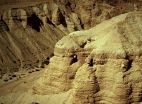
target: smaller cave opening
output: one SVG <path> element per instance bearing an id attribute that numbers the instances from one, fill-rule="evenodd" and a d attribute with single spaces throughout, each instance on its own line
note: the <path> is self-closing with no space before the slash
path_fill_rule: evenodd
<path id="1" fill-rule="evenodd" d="M 48 65 L 50 61 L 49 62 L 50 58 L 49 57 L 42 62 L 43 67 L 44 65 Z"/>
<path id="2" fill-rule="evenodd" d="M 54 55 L 54 53 L 51 53 L 49 57 L 52 58 Z"/>
<path id="3" fill-rule="evenodd" d="M 83 48 L 84 48 L 87 43 L 88 42 L 85 42 L 81 44 L 80 47 Z"/>
<path id="4" fill-rule="evenodd" d="M 16 62 L 17 61 L 13 60 L 13 63 L 16 64 Z"/>
<path id="5" fill-rule="evenodd" d="M 33 104 L 39 104 L 41 103 L 35 102 L 30 103 Z"/>
<path id="6" fill-rule="evenodd" d="M 93 59 L 91 59 L 89 63 L 89 66 L 92 67 L 93 67 Z"/>
<path id="7" fill-rule="evenodd" d="M 75 26 L 74 29 L 74 31 L 78 31 L 79 30 L 77 26 Z"/>
<path id="8" fill-rule="evenodd" d="M 94 3 L 93 6 L 94 7 L 97 5 Z"/>
<path id="9" fill-rule="evenodd" d="M 51 25 L 55 26 L 49 18 L 47 16 L 47 23 Z"/>
<path id="10" fill-rule="evenodd" d="M 43 23 L 38 16 L 34 13 L 29 17 L 27 19 L 27 24 L 32 27 L 32 28 L 38 32 L 40 32 L 40 28 L 43 24 Z"/>
<path id="11" fill-rule="evenodd" d="M 2 79 L 3 73 L 2 74 L 2 69 L 0 69 L 0 79 Z"/>
<path id="12" fill-rule="evenodd" d="M 63 25 L 65 27 L 67 27 L 67 24 L 65 18 L 61 12 L 59 12 L 59 23 Z"/>
<path id="13" fill-rule="evenodd" d="M 68 2 L 64 5 L 67 7 L 71 7 L 71 3 L 69 2 Z"/>
<path id="14" fill-rule="evenodd" d="M 132 65 L 133 60 L 129 60 L 128 63 L 127 69 L 129 69 L 133 66 Z"/>
<path id="15" fill-rule="evenodd" d="M 132 66 L 133 60 L 130 56 L 126 55 L 125 59 L 128 60 L 127 66 L 127 70 L 129 70 Z"/>
<path id="16" fill-rule="evenodd" d="M 81 24 L 81 28 L 84 29 L 84 24 Z"/>
<path id="17" fill-rule="evenodd" d="M 75 54 L 70 57 L 72 58 L 71 61 L 70 65 L 72 65 L 72 64 L 77 62 L 78 61 L 77 56 L 76 54 Z"/>
<path id="18" fill-rule="evenodd" d="M 80 17 L 77 18 L 79 19 L 81 28 L 84 29 L 84 25 Z"/>
<path id="19" fill-rule="evenodd" d="M 9 27 L 8 26 L 5 21 L 4 21 L 2 16 L 1 15 L 0 24 L 0 30 L 10 31 Z"/>

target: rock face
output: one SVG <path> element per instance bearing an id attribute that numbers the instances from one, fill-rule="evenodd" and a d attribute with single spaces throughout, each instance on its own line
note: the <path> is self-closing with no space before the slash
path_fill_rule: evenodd
<path id="1" fill-rule="evenodd" d="M 135 9 L 139 10 L 142 8 L 141 5 L 142 2 L 139 0 L 132 1 L 130 0 L 89 0 L 42 0 L 39 2 L 38 0 L 34 0 L 34 2 L 31 1 L 33 0 L 24 0 L 22 5 L 21 3 L 20 5 L 20 0 L 2 0 L 0 3 L 1 4 L 1 8 L 0 12 L 2 12 L 3 8 L 4 10 L 8 8 L 8 9 L 13 8 L 21 8 L 27 11 L 28 8 L 28 14 L 32 12 L 36 12 L 36 14 L 38 14 L 42 12 L 42 16 L 45 15 L 48 17 L 48 21 L 49 20 L 55 25 L 56 25 L 62 30 L 66 33 L 69 33 L 78 30 L 87 29 L 91 27 L 94 27 L 95 25 L 100 23 L 105 20 L 120 14 L 135 10 Z M 10 4 L 6 6 L 8 7 L 6 8 L 5 9 L 5 4 Z M 16 5 L 11 5 L 11 4 L 15 4 Z M 29 3 L 29 4 L 27 3 L 28 1 Z M 26 7 L 29 6 L 31 7 Z M 17 2 L 17 6 L 16 4 Z"/>
<path id="2" fill-rule="evenodd" d="M 137 10 L 141 10 L 141 1 L 135 1 L 133 2 L 128 0 L 126 1 L 121 0 L 117 1 L 116 0 L 112 1 L 104 0 L 105 1 L 91 0 L 43 0 L 39 2 L 38 0 L 33 1 L 31 0 L 24 0 L 21 5 L 20 0 L 0 0 L 0 17 L 1 15 L 0 24 L 1 43 L 0 50 L 0 66 L 3 73 L 14 70 L 29 68 L 37 66 L 41 66 L 40 64 L 47 59 L 53 51 L 54 46 L 57 41 L 64 35 L 74 31 L 87 29 L 95 26 L 103 21 L 120 14 L 130 11 Z M 83 48 L 83 43 L 82 46 Z"/>
<path id="3" fill-rule="evenodd" d="M 43 77 L 38 80 L 34 87 L 34 92 L 38 94 L 51 94 L 65 92 L 71 90 L 70 96 L 72 96 L 72 103 L 75 104 L 111 104 L 109 103 L 116 104 L 133 104 L 142 103 L 142 69 L 141 71 L 142 63 L 142 12 L 130 12 L 113 18 L 107 21 L 105 21 L 95 27 L 88 30 L 74 32 L 64 37 L 56 44 L 54 52 L 55 57 L 51 58 L 50 63 L 47 67 Z"/>
<path id="4" fill-rule="evenodd" d="M 52 24 L 48 23 L 46 15 L 43 14 L 47 12 L 43 5 L 43 9 L 41 6 L 42 11 L 38 12 L 38 8 L 34 7 L 31 8 L 29 7 L 25 9 L 21 9 L 15 8 L 16 9 L 5 10 L 2 16 L 1 15 L 0 26 L 0 73 L 5 73 L 10 72 L 37 67 L 41 67 L 43 62 L 47 61 L 51 54 L 53 54 L 53 51 L 55 43 L 65 35 L 63 32 Z"/>

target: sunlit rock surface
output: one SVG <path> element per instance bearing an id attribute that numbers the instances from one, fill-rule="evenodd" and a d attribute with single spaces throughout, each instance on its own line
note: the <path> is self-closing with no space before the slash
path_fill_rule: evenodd
<path id="1" fill-rule="evenodd" d="M 137 11 L 142 10 L 142 2 L 138 0 L 94 0 L 27 0 L 5 0 L 1 0 L 0 3 L 0 103 L 5 104 L 103 104 L 137 104 L 142 103 L 142 94 L 141 74 L 142 60 L 141 56 L 142 48 L 142 13 Z M 44 67 L 45 71 L 39 70 Z M 29 70 L 27 71 L 23 73 L 22 70 Z M 118 15 L 121 16 L 114 17 Z"/>
<path id="2" fill-rule="evenodd" d="M 117 0 L 108 1 L 108 0 L 101 1 L 95 0 L 57 0 L 40 0 L 42 1 L 34 0 L 23 0 L 22 2 L 19 0 L 0 0 L 0 17 L 1 15 L 0 24 L 1 43 L 0 50 L 0 65 L 2 73 L 21 70 L 22 69 L 28 69 L 32 67 L 42 66 L 42 63 L 48 59 L 53 51 L 55 43 L 62 38 L 66 34 L 76 31 L 81 30 L 88 29 L 95 26 L 103 21 L 111 18 L 117 15 L 131 11 L 137 10 L 141 10 L 141 1 L 137 0 L 133 1 Z"/>
<path id="3" fill-rule="evenodd" d="M 55 57 L 51 58 L 50 63 L 47 67 L 43 77 L 41 77 L 33 87 L 35 93 L 44 95 L 49 94 L 58 94 L 69 91 L 71 90 L 72 102 L 74 104 L 111 104 L 109 103 L 116 104 L 127 104 L 131 103 L 136 104 L 142 102 L 142 92 L 141 94 L 142 88 L 142 81 L 141 77 L 142 77 L 141 73 L 142 61 L 142 29 L 142 12 L 130 12 L 113 18 L 107 21 L 105 21 L 95 27 L 88 30 L 82 31 L 74 32 L 64 37 L 56 44 L 54 52 Z"/>
<path id="4" fill-rule="evenodd" d="M 52 24 L 47 22 L 47 18 L 45 14 L 46 10 L 43 6 L 42 11 L 37 12 L 39 9 L 35 7 L 30 8 L 29 6 L 27 9 L 28 10 L 15 8 L 16 9 L 5 10 L 2 16 L 1 15 L 0 26 L 0 69 L 1 73 L 9 73 L 25 69 L 30 69 L 36 67 L 44 67 L 43 64 L 52 56 L 55 43 L 65 35 L 62 31 Z"/>

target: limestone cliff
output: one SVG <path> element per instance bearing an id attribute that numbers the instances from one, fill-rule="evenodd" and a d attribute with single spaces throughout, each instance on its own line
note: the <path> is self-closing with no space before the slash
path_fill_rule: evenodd
<path id="1" fill-rule="evenodd" d="M 113 18 L 109 20 L 103 22 L 95 27 L 88 30 L 74 32 L 64 37 L 55 45 L 54 56 L 50 61 L 49 65 L 47 67 L 43 77 L 38 80 L 34 87 L 34 92 L 38 94 L 59 94 L 64 92 L 71 91 L 70 96 L 72 96 L 72 99 L 70 103 L 77 104 L 138 104 L 142 103 L 142 69 L 141 71 L 142 63 L 142 12 L 130 12 Z M 63 103 L 68 104 L 67 101 Z"/>
<path id="2" fill-rule="evenodd" d="M 103 1 L 97 0 L 40 0 L 42 1 L 34 0 L 36 1 L 30 0 L 22 0 L 22 4 L 20 0 L 0 0 L 0 17 L 1 15 L 0 24 L 0 36 L 1 34 L 0 42 L 1 40 L 0 49 L 0 67 L 1 67 L 0 71 L 11 72 L 12 70 L 16 71 L 20 69 L 30 68 L 37 66 L 41 66 L 40 64 L 46 60 L 53 51 L 54 46 L 57 41 L 64 35 L 74 31 L 87 29 L 96 25 L 100 23 L 105 20 L 109 19 L 117 15 L 127 12 L 135 10 L 141 10 L 141 1 L 137 0 L 133 1 L 125 0 L 111 0 L 113 1 L 105 0 L 101 0 Z"/>
<path id="3" fill-rule="evenodd" d="M 7 10 L 5 10 L 1 16 L 0 25 L 0 73 L 4 74 L 2 73 L 11 72 L 26 69 L 30 69 L 36 67 L 43 67 L 42 64 L 48 64 L 48 60 L 51 56 L 53 53 L 53 51 L 55 43 L 65 35 L 62 31 L 52 24 L 48 22 L 47 23 L 47 18 L 45 14 L 47 9 L 41 8 L 42 11 L 38 12 L 37 8 L 36 7 L 32 7 L 32 8 L 29 7 L 24 9 L 20 8 L 16 8 Z"/>

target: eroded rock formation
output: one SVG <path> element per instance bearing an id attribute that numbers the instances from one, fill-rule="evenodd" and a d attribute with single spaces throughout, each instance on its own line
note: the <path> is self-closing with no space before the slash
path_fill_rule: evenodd
<path id="1" fill-rule="evenodd" d="M 142 12 L 130 12 L 113 18 L 107 21 L 105 21 L 95 27 L 88 30 L 74 32 L 64 37 L 56 44 L 54 52 L 55 57 L 51 58 L 50 63 L 47 67 L 43 77 L 38 80 L 34 87 L 34 93 L 41 94 L 59 94 L 64 92 L 71 91 L 70 96 L 72 96 L 72 103 L 75 104 L 131 104 L 135 104 L 142 103 L 142 69 L 141 71 L 142 63 Z"/>
<path id="2" fill-rule="evenodd" d="M 26 0 L 22 1 L 23 3 L 19 0 L 2 0 L 0 3 L 0 17 L 1 15 L 0 26 L 1 41 L 0 62 L 1 70 L 9 71 L 14 70 L 18 70 L 24 68 L 24 69 L 31 66 L 36 66 L 33 64 L 37 63 L 39 64 L 46 60 L 53 51 L 54 46 L 57 41 L 64 35 L 74 31 L 86 29 L 93 27 L 98 24 L 105 20 L 109 19 L 117 15 L 127 12 L 135 10 L 141 10 L 141 1 L 139 1 L 119 0 L 120 1 L 114 0 L 110 1 L 108 0 L 104 0 L 100 1 L 96 0 L 59 0 L 45 0 L 32 2 L 32 0 Z M 85 43 L 80 46 L 83 47 Z"/>
<path id="3" fill-rule="evenodd" d="M 40 8 L 44 11 L 38 13 L 38 9 L 35 7 L 30 8 L 30 7 L 26 9 L 28 10 L 15 8 L 16 9 L 5 10 L 2 16 L 1 15 L 0 26 L 0 68 L 2 72 L 3 73 L 4 73 L 22 70 L 24 69 L 28 69 L 36 67 L 41 67 L 44 62 L 52 55 L 55 43 L 65 35 L 63 32 L 52 24 L 47 23 L 47 17 L 43 14 L 47 11 L 43 9 L 45 8 Z"/>

